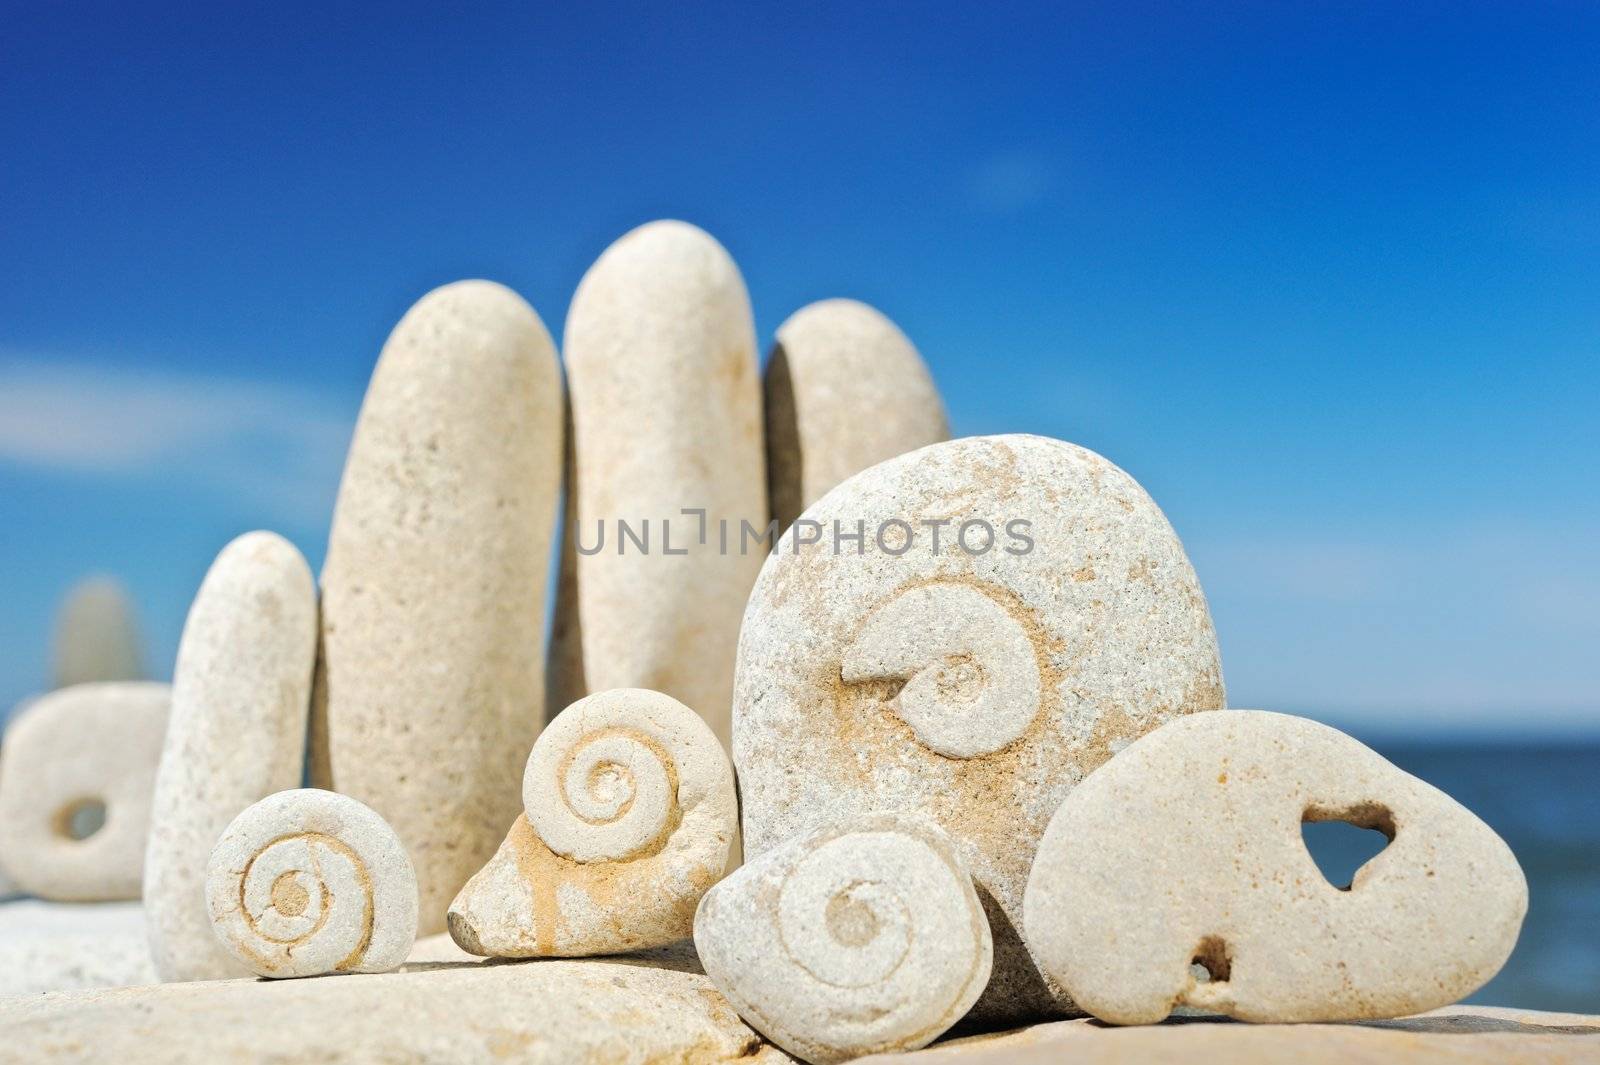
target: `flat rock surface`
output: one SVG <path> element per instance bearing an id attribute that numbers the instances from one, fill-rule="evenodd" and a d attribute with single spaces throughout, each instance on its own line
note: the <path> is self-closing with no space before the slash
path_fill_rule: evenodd
<path id="1" fill-rule="evenodd" d="M 685 953 L 632 958 L 420 965 L 402 973 L 267 982 L 236 980 L 93 992 L 71 992 L 0 1001 L 0 1060 L 65 1062 L 274 1063 L 426 1062 L 430 1065 L 489 1062 L 564 1063 L 724 1062 L 763 1063 L 789 1060 L 745 1026 Z"/>
<path id="2" fill-rule="evenodd" d="M 153 984 L 157 978 L 146 940 L 144 911 L 138 902 L 58 903 L 34 899 L 18 899 L 0 905 L 0 997 L 38 994 L 44 992 Z"/>
<path id="3" fill-rule="evenodd" d="M 1254 1025 L 1230 1021 L 1176 1020 L 1147 1027 L 1115 1028 L 1090 1019 L 1055 1022 L 1001 1034 L 954 1039 L 914 1053 L 875 1056 L 858 1060 L 862 1063 L 932 1065 L 1164 1065 L 1176 1061 L 1229 1063 L 1233 1065 L 1288 1062 L 1300 1065 L 1498 1065 L 1521 1062 L 1567 1065 L 1600 1062 L 1600 1017 L 1476 1006 L 1457 1006 L 1403 1019 L 1346 1024 Z"/>

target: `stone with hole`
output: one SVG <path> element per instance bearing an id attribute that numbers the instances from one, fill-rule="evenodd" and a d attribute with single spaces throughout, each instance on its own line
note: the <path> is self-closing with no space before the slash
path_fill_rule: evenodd
<path id="1" fill-rule="evenodd" d="M 892 321 L 870 305 L 848 299 L 827 299 L 801 308 L 780 326 L 764 378 L 769 490 L 773 515 L 784 529 L 822 494 L 855 473 L 907 451 L 949 438 L 944 408 L 929 371 L 913 345 Z"/>
<path id="2" fill-rule="evenodd" d="M 1082 1007 L 1104 1020 L 1126 1024 L 1159 1022 L 1176 1006 L 1188 1006 L 1252 1021 L 1332 1021 L 1402 1016 L 1454 1002 L 1481 986 L 1498 970 L 1514 946 L 1527 904 L 1527 884 L 1511 851 L 1489 827 L 1441 791 L 1405 773 L 1356 741 L 1316 722 L 1264 711 L 1228 711 L 1175 720 L 1128 747 L 1069 794 L 1040 842 L 1025 899 L 1025 932 L 1036 956 Z M 1347 888 L 1328 882 L 1313 860 L 1300 833 L 1305 820 L 1342 820 L 1383 831 L 1393 842 L 1358 871 Z"/>
<path id="3" fill-rule="evenodd" d="M 751 308 L 743 280 L 729 253 L 707 233 L 684 222 L 665 220 L 642 225 L 613 242 L 585 274 L 571 302 L 563 347 L 571 405 L 576 468 L 569 503 L 576 515 L 575 601 L 571 627 L 581 644 L 581 672 L 589 691 L 634 687 L 661 691 L 702 714 L 725 744 L 728 739 L 734 656 L 742 612 L 766 548 L 739 549 L 741 522 L 763 531 L 768 520 L 759 377 Z M 577 664 L 568 664 L 566 676 L 577 677 Z"/>
<path id="4" fill-rule="evenodd" d="M 842 1062 L 866 1053 L 916 1049 L 932 1041 L 963 1017 L 985 987 L 992 965 L 992 941 L 988 923 L 969 876 L 948 836 L 928 821 L 900 815 L 878 815 L 792 840 L 735 872 L 705 895 L 695 919 L 695 944 L 707 973 L 746 1021 L 787 1051 L 813 1063 Z"/>
<path id="5" fill-rule="evenodd" d="M 1156 505 L 1132 478 L 1096 453 L 1036 435 L 957 439 L 899 456 L 851 477 L 808 508 L 769 558 L 751 596 L 741 637 L 735 700 L 734 759 L 740 783 L 747 856 L 757 857 L 795 836 L 882 810 L 924 812 L 948 832 L 976 883 L 994 929 L 994 976 L 973 1014 L 988 1021 L 1016 1021 L 1071 1010 L 1070 999 L 1040 973 L 1019 935 L 1023 892 L 1037 840 L 1060 803 L 1079 781 L 1127 743 L 1175 716 L 1224 705 L 1216 640 L 1203 594 L 1176 535 Z"/>
<path id="6" fill-rule="evenodd" d="M 13 716 L 0 747 L 0 849 L 8 873 L 23 892 L 58 901 L 104 901 L 139 898 L 150 819 L 151 795 L 170 707 L 171 686 L 152 682 L 106 682 L 65 687 L 35 700 Z"/>
<path id="7" fill-rule="evenodd" d="M 696 903 L 725 870 L 738 825 L 733 771 L 724 749 L 706 724 L 690 708 L 659 692 L 620 688 L 586 697 L 559 714 L 539 737 L 528 760 L 523 784 L 524 815 L 518 817 L 499 852 L 464 888 L 449 910 L 449 930 L 460 947 L 476 955 L 509 957 L 578 956 L 618 953 L 673 943 L 691 934 Z"/>
<path id="8" fill-rule="evenodd" d="M 418 886 L 412 864 L 394 830 L 371 809 L 349 797 L 316 789 L 297 789 L 270 795 L 238 814 L 219 840 L 207 863 L 205 898 L 215 933 L 222 945 L 251 972 L 272 979 L 337 974 L 387 972 L 404 962 L 415 942 L 418 923 Z"/>
<path id="9" fill-rule="evenodd" d="M 361 799 L 396 829 L 417 866 L 424 935 L 443 931 L 449 901 L 492 854 L 517 808 L 516 791 L 523 760 L 542 722 L 545 587 L 559 491 L 562 431 L 561 384 L 553 343 L 538 315 L 516 293 L 489 281 L 463 281 L 435 289 L 413 306 L 390 335 L 372 377 L 346 461 L 322 575 L 322 655 L 313 704 L 312 782 Z"/>
<path id="10" fill-rule="evenodd" d="M 281 536 L 258 530 L 228 543 L 209 569 L 191 607 L 179 647 L 174 676 L 172 712 L 156 782 L 143 890 L 151 952 L 164 980 L 221 979 L 247 971 L 217 942 L 205 909 L 196 903 L 204 894 L 207 859 L 223 831 L 242 810 L 265 796 L 299 786 L 302 779 L 311 683 L 317 636 L 315 585 L 302 555 Z"/>

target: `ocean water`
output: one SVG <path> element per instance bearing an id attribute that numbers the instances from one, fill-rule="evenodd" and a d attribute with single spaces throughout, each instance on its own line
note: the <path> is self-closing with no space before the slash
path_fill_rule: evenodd
<path id="1" fill-rule="evenodd" d="M 1539 746 L 1508 744 L 1449 745 L 1367 741 L 1400 767 L 1451 794 L 1495 829 L 1515 852 L 1529 883 L 1529 909 L 1518 944 L 1502 971 L 1468 1002 L 1579 1013 L 1600 1013 L 1600 745 Z M 1380 836 L 1345 826 L 1319 831 L 1313 825 L 1306 842 L 1330 877 L 1343 884 L 1356 867 L 1384 844 Z"/>

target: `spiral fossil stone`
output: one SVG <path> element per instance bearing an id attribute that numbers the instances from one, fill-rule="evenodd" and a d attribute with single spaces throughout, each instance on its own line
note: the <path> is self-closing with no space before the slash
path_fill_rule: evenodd
<path id="1" fill-rule="evenodd" d="M 798 837 L 734 873 L 705 896 L 695 918 L 695 944 L 707 973 L 746 1021 L 787 1050 L 811 1062 L 835 1062 L 874 1052 L 917 1049 L 939 1036 L 966 1013 L 986 985 L 993 959 L 989 926 L 969 876 L 946 835 L 930 823 L 903 815 L 867 817 L 847 828 Z"/>
<path id="2" fill-rule="evenodd" d="M 246 809 L 226 830 L 209 860 L 206 889 L 214 929 L 222 945 L 257 975 L 282 978 L 341 972 L 383 972 L 403 962 L 416 936 L 418 903 L 416 879 L 411 863 L 393 830 L 371 810 L 349 797 L 312 789 L 279 792 Z"/>
<path id="3" fill-rule="evenodd" d="M 462 890 L 448 911 L 450 934 L 464 950 L 489 957 L 580 956 L 621 952 L 674 942 L 690 934 L 696 903 L 725 870 L 738 825 L 731 763 L 709 726 L 692 709 L 661 693 L 639 689 L 616 689 L 580 699 L 552 720 L 528 757 L 523 786 L 524 814 L 518 817 L 497 854 Z"/>

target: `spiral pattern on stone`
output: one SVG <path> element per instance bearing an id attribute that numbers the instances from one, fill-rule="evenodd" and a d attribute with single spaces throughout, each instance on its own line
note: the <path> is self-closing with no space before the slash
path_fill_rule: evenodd
<path id="1" fill-rule="evenodd" d="M 240 881 L 240 911 L 255 942 L 245 945 L 267 962 L 320 971 L 345 971 L 358 967 L 371 939 L 374 901 L 371 875 L 360 855 L 339 839 L 319 832 L 308 832 L 275 839 L 253 857 Z"/>
<path id="2" fill-rule="evenodd" d="M 524 782 L 525 807 L 530 825 L 552 851 L 579 862 L 622 861 L 651 850 L 671 831 L 677 816 L 678 767 L 671 751 L 659 739 L 640 728 L 624 724 L 599 724 L 582 714 L 560 715 L 534 745 Z"/>
<path id="3" fill-rule="evenodd" d="M 926 747 L 948 757 L 971 758 L 993 753 L 1020 738 L 1041 707 L 1041 676 L 1035 645 L 1020 622 L 991 596 L 967 583 L 940 581 L 906 589 L 876 610 L 844 653 L 840 677 L 848 684 L 903 679 L 904 685 L 889 705 Z"/>

